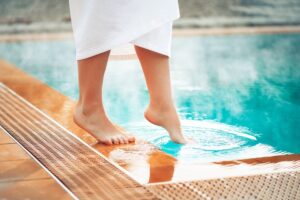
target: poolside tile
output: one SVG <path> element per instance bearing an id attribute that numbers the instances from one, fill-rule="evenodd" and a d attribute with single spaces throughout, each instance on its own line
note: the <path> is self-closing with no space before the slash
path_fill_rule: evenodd
<path id="1" fill-rule="evenodd" d="M 37 199 L 58 200 L 56 199 L 63 200 L 72 199 L 68 193 L 63 190 L 61 186 L 52 179 L 37 179 L 39 180 L 20 181 L 0 182 L 0 195 L 1 199 L 8 199 L 12 200 L 17 199 Z"/>
<path id="2" fill-rule="evenodd" d="M 3 144 L 11 144 L 15 143 L 4 131 L 0 129 L 0 145 Z"/>
<path id="3" fill-rule="evenodd" d="M 26 159 L 27 160 L 9 161 L 0 162 L 0 182 L 12 181 L 25 180 L 35 179 L 42 178 L 50 178 L 50 175 L 36 163 L 36 162 L 32 160 Z"/>
<path id="4" fill-rule="evenodd" d="M 3 144 L 1 145 L 0 146 L 0 162 L 3 161 L 13 161 L 18 160 L 31 159 L 29 155 L 22 149 L 20 148 L 18 144 Z"/>

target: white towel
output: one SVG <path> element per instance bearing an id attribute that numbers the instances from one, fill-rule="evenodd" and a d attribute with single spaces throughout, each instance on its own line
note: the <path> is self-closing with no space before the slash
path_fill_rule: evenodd
<path id="1" fill-rule="evenodd" d="M 127 44 L 131 43 L 168 56 L 170 57 L 170 53 L 172 33 L 172 28 L 173 20 L 179 19 L 180 15 L 178 0 L 69 0 L 72 27 L 76 50 L 76 59 L 78 60 L 90 57 L 108 50 L 113 50 L 122 47 Z"/>

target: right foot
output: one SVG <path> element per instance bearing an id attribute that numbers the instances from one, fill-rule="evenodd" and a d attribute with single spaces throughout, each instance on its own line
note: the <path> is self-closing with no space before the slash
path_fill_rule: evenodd
<path id="1" fill-rule="evenodd" d="M 163 108 L 161 108 L 149 105 L 144 113 L 144 115 L 147 120 L 153 124 L 160 126 L 166 129 L 168 132 L 172 141 L 173 141 L 180 144 L 184 144 L 188 143 L 188 140 L 186 139 L 182 133 L 179 117 L 178 116 L 175 107 Z"/>
<path id="2" fill-rule="evenodd" d="M 135 141 L 135 137 L 129 134 L 125 133 L 126 132 L 116 125 L 113 124 L 104 113 L 99 111 L 100 110 L 96 108 L 83 111 L 82 106 L 81 106 L 77 104 L 74 111 L 73 117 L 73 121 L 79 126 L 88 132 L 95 137 L 100 142 L 108 145 L 117 144 L 128 144 L 129 142 L 133 142 Z"/>

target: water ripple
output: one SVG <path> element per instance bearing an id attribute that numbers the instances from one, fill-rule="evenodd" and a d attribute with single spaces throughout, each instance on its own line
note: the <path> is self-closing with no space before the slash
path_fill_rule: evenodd
<path id="1" fill-rule="evenodd" d="M 154 126 L 147 122 L 138 122 L 125 125 L 127 129 L 134 133 L 136 135 L 150 142 L 167 153 L 172 155 L 180 160 L 187 161 L 210 161 L 234 159 L 271 155 L 275 153 L 274 149 L 270 146 L 258 143 L 259 135 L 250 131 L 250 130 L 244 127 L 238 127 L 214 121 L 208 120 L 199 121 L 195 120 L 182 120 L 182 128 L 186 136 L 195 139 L 195 144 L 180 145 L 171 141 L 166 131 L 158 126 Z"/>

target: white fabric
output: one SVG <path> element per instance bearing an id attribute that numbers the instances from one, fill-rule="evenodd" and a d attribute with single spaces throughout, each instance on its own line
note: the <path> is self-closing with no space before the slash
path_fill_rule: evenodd
<path id="1" fill-rule="evenodd" d="M 172 28 L 173 20 L 178 19 L 180 15 L 178 0 L 69 0 L 72 27 L 76 49 L 76 59 L 79 60 L 95 55 L 108 50 L 116 49 L 129 43 L 149 49 L 165 55 L 170 56 L 171 41 L 172 35 Z"/>

